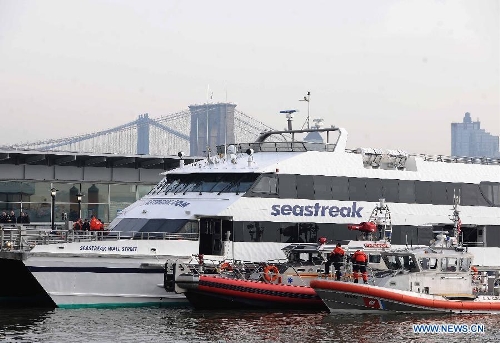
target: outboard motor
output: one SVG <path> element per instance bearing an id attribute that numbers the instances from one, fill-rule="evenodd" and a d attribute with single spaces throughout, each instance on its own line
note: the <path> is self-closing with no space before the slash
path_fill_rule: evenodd
<path id="1" fill-rule="evenodd" d="M 175 290 L 175 277 L 174 272 L 176 267 L 176 263 L 169 263 L 168 260 L 165 264 L 164 273 L 164 289 L 168 292 L 174 292 Z"/>

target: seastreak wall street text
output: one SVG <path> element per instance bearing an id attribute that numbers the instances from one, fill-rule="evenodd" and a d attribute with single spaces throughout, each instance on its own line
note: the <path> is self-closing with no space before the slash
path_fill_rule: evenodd
<path id="1" fill-rule="evenodd" d="M 276 204 L 271 206 L 271 216 L 287 216 L 291 215 L 296 216 L 319 216 L 326 217 L 324 216 L 338 217 L 336 216 L 345 217 L 355 217 L 362 218 L 361 212 L 363 209 L 363 207 L 357 207 L 357 203 L 354 201 L 350 207 L 343 207 L 327 205 L 320 205 L 320 203 L 316 203 L 313 205 L 291 205 L 287 204 L 283 205 Z"/>

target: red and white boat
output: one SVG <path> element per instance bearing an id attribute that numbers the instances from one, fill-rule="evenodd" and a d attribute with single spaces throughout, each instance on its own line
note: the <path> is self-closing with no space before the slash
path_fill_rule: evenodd
<path id="1" fill-rule="evenodd" d="M 179 263 L 174 266 L 175 274 L 175 292 L 185 294 L 191 305 L 198 309 L 212 309 L 245 308 L 319 310 L 327 310 L 326 306 L 313 289 L 309 287 L 309 282 L 323 272 L 324 262 L 322 253 L 315 244 L 292 244 L 284 249 L 289 260 L 272 264 L 236 263 L 223 262 L 215 268 L 210 268 L 210 262 L 196 265 L 191 265 Z"/>

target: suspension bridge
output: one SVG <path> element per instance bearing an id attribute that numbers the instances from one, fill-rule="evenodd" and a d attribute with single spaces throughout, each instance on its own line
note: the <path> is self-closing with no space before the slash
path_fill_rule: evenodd
<path id="1" fill-rule="evenodd" d="M 185 110 L 156 118 L 150 118 L 148 114 L 141 114 L 136 120 L 108 129 L 69 137 L 28 142 L 14 144 L 6 147 L 13 150 L 66 151 L 86 153 L 112 153 L 124 155 L 152 155 L 163 156 L 176 154 L 181 150 L 193 156 L 202 156 L 209 146 L 214 152 L 217 145 L 239 142 L 250 142 L 256 139 L 261 132 L 272 130 L 272 128 L 236 109 L 236 105 L 232 103 L 207 103 L 199 105 L 192 105 Z"/>

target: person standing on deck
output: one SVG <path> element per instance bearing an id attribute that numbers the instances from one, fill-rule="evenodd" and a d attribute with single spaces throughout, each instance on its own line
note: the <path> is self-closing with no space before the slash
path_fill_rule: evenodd
<path id="1" fill-rule="evenodd" d="M 332 251 L 331 256 L 331 260 L 333 261 L 333 265 L 335 269 L 336 279 L 339 282 L 341 277 L 341 273 L 340 269 L 343 263 L 345 252 L 340 243 L 337 243 L 336 248 Z"/>
<path id="2" fill-rule="evenodd" d="M 363 273 L 362 274 L 362 278 L 365 284 L 369 283 L 368 282 L 367 280 L 368 278 L 367 272 L 366 268 L 368 259 L 367 254 L 360 250 L 358 250 L 352 255 L 353 271 L 354 283 L 358 283 L 359 272 Z"/>
<path id="3" fill-rule="evenodd" d="M 94 215 L 92 215 L 90 223 L 90 230 L 93 231 L 98 231 L 103 230 L 103 223 Z"/>

